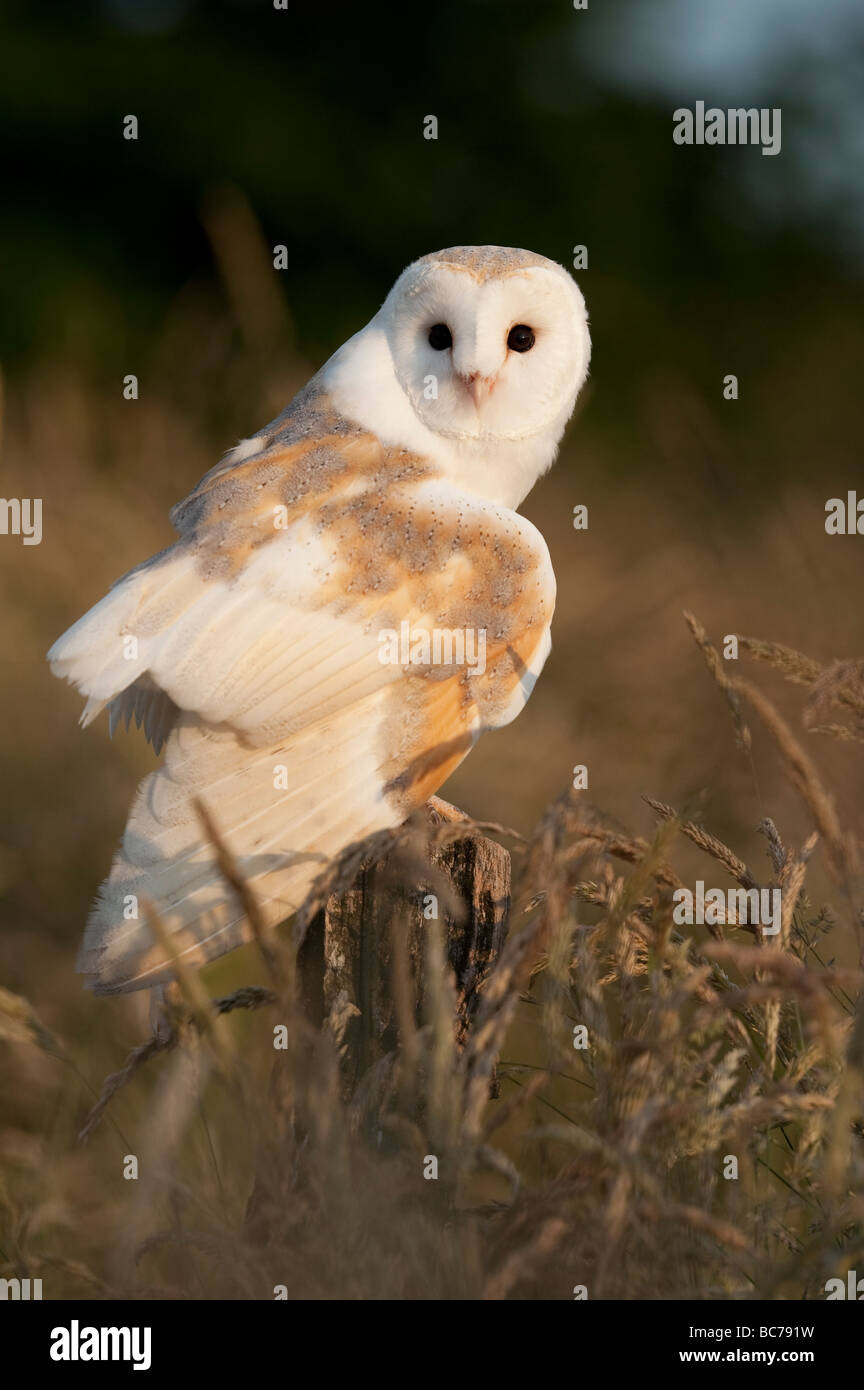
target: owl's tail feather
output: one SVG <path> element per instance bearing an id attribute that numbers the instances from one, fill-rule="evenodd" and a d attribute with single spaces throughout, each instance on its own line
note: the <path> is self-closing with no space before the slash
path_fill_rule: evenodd
<path id="1" fill-rule="evenodd" d="M 259 904 L 266 925 L 275 925 L 297 911 L 323 867 L 348 844 L 403 819 L 386 798 L 375 754 L 379 693 L 264 750 L 252 747 L 226 726 L 203 725 L 194 715 L 182 714 L 167 743 L 165 764 L 142 782 L 130 813 L 123 842 L 91 912 L 77 966 L 94 992 L 108 994 L 153 987 L 173 978 L 172 962 L 150 928 L 145 904 L 152 903 L 168 929 L 176 954 L 196 968 L 251 938 L 251 931 L 238 896 L 219 872 L 215 848 L 204 834 L 195 802 L 200 797 Z"/>

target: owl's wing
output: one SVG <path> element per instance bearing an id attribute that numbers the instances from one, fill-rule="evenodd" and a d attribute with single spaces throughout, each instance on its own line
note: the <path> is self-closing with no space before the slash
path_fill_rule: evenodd
<path id="1" fill-rule="evenodd" d="M 425 459 L 382 446 L 372 434 L 337 432 L 269 443 L 253 456 L 213 471 L 174 513 L 181 541 L 119 582 L 48 654 L 53 668 L 87 695 L 87 721 L 108 703 L 114 715 L 138 714 L 158 732 L 174 720 L 163 766 L 144 780 L 133 806 L 122 847 L 91 915 L 79 965 L 100 993 L 161 983 L 172 970 L 145 921 L 144 900 L 154 902 L 186 960 L 198 965 L 247 939 L 247 926 L 235 895 L 222 879 L 192 803 L 202 798 L 273 924 L 297 910 L 322 866 L 349 843 L 401 821 L 439 787 L 483 730 L 508 722 L 522 708 L 547 653 L 555 583 L 540 533 L 517 514 L 454 491 Z"/>

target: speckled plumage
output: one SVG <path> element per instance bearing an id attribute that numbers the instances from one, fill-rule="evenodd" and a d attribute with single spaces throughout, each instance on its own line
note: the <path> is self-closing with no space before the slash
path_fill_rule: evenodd
<path id="1" fill-rule="evenodd" d="M 523 249 L 492 246 L 463 247 L 446 248 L 420 258 L 416 265 L 450 266 L 466 271 L 481 283 L 493 278 L 499 278 L 514 274 L 529 268 L 547 268 L 550 264 L 547 258 Z"/>
<path id="2" fill-rule="evenodd" d="M 547 654 L 555 588 L 548 552 L 539 532 L 513 509 L 518 496 L 550 460 L 587 366 L 587 333 L 580 296 L 564 271 L 534 253 L 489 247 L 453 248 L 424 258 L 402 276 L 378 315 L 323 368 L 273 423 L 232 451 L 172 511 L 177 543 L 130 572 L 51 649 L 52 668 L 86 693 L 85 723 L 107 705 L 112 725 L 134 717 L 157 746 L 167 739 L 164 765 L 141 784 L 123 842 L 91 916 L 78 966 L 99 993 L 158 985 L 172 973 L 137 904 L 154 901 L 186 960 L 199 965 L 248 938 L 240 906 L 221 879 L 193 808 L 194 797 L 204 799 L 271 923 L 296 910 L 323 865 L 347 844 L 400 821 L 439 787 L 485 729 L 500 727 L 521 710 Z M 420 659 L 389 665 L 381 661 L 381 634 L 407 623 L 411 629 L 483 632 L 484 667 Z M 545 357 L 529 366 L 537 386 L 524 396 L 527 369 L 495 336 L 509 331 L 505 280 L 521 280 L 512 311 L 524 317 L 536 297 Z M 476 299 L 478 371 L 495 366 L 496 405 L 462 406 L 463 338 L 472 332 L 470 298 L 491 286 L 494 299 Z M 452 353 L 429 359 L 426 318 L 447 312 L 456 324 Z M 414 375 L 430 363 L 443 372 L 441 413 L 414 400 Z M 567 387 L 546 390 L 543 366 Z"/>

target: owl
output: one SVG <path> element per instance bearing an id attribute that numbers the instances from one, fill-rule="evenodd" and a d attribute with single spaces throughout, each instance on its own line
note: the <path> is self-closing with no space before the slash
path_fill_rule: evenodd
<path id="1" fill-rule="evenodd" d="M 402 273 L 373 319 L 335 353 L 274 421 L 230 451 L 170 513 L 178 540 L 132 570 L 55 643 L 48 655 L 52 670 L 84 694 L 83 726 L 107 708 L 110 730 L 133 719 L 165 759 L 138 787 L 119 850 L 91 911 L 77 965 L 88 986 L 102 995 L 159 986 L 171 979 L 174 965 L 148 926 L 144 903 L 155 904 L 171 936 L 174 953 L 196 968 L 250 939 L 240 900 L 221 874 L 195 805 L 202 800 L 257 900 L 265 923 L 274 926 L 297 911 L 321 870 L 349 844 L 401 823 L 443 784 L 484 731 L 503 727 L 522 710 L 548 654 L 556 586 L 547 547 L 538 530 L 515 510 L 552 461 L 589 367 L 590 339 L 583 295 L 563 267 L 526 250 L 485 246 L 451 248 L 421 257 Z"/>

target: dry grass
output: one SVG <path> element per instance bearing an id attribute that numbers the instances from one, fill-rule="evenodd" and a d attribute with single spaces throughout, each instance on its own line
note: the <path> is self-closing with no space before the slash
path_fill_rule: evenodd
<path id="1" fill-rule="evenodd" d="M 842 829 L 815 766 L 767 697 L 745 679 L 728 677 L 701 626 L 688 620 L 742 732 L 744 709 L 765 725 L 820 838 L 787 847 L 773 822 L 765 824 L 768 869 L 759 877 L 718 837 L 659 802 L 653 840 L 632 837 L 569 792 L 550 807 L 527 842 L 515 848 L 516 876 L 510 933 L 462 1051 L 454 1034 L 455 996 L 437 923 L 427 923 L 425 1016 L 415 1029 L 412 1008 L 402 1008 L 404 1045 L 377 1063 L 347 1095 L 340 1061 L 346 1021 L 337 1004 L 322 1029 L 312 1027 L 296 999 L 291 939 L 264 946 L 268 986 L 208 1004 L 197 977 L 180 976 L 171 1045 L 152 1043 L 110 1080 L 86 1133 L 104 1132 L 120 1088 L 147 1085 L 147 1141 L 134 1147 L 141 1167 L 111 1240 L 85 1258 L 81 1239 L 61 1229 L 23 1181 L 6 1181 L 2 1272 L 44 1277 L 48 1284 L 98 1296 L 268 1298 L 282 1285 L 290 1298 L 569 1298 L 578 1284 L 593 1298 L 802 1298 L 823 1296 L 825 1280 L 863 1261 L 864 1035 L 859 942 L 855 964 L 844 968 L 823 959 L 828 932 L 860 936 L 861 885 L 857 840 Z M 741 938 L 735 921 L 707 934 L 673 924 L 672 893 L 682 878 L 674 866 L 683 834 L 705 856 L 704 875 L 783 891 L 783 925 L 778 937 Z M 0 1030 L 7 1043 L 73 1065 L 74 1048 L 56 1041 L 21 998 L 0 995 Z M 814 910 L 805 889 L 809 865 L 821 853 L 837 887 L 836 910 Z M 529 1065 L 509 1055 L 517 1009 L 534 1011 L 541 1056 Z M 824 674 L 799 654 L 748 641 L 746 649 L 819 687 Z M 224 1015 L 239 1007 L 256 1010 L 242 1036 Z M 274 1053 L 271 1029 L 286 1025 L 287 1047 Z M 490 1079 L 497 1061 L 503 1094 L 490 1101 Z M 573 1048 L 574 1025 L 587 1027 L 588 1048 Z M 438 1158 L 438 1180 L 423 1178 L 430 1154 Z M 723 1176 L 731 1155 L 737 1160 L 737 1179 Z"/>

